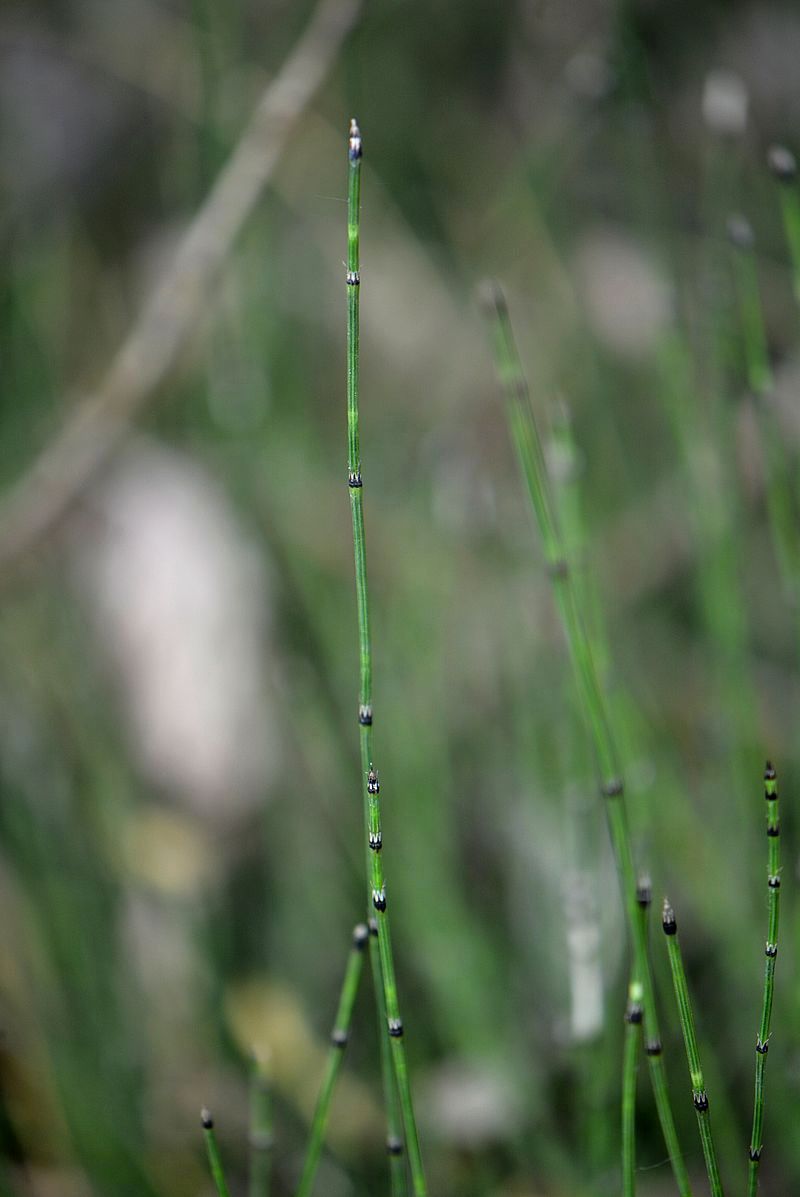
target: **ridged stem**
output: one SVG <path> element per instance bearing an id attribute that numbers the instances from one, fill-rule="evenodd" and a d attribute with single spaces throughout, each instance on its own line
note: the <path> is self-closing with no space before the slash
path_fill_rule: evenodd
<path id="1" fill-rule="evenodd" d="M 338 1006 L 324 1073 L 311 1126 L 308 1145 L 303 1170 L 297 1191 L 297 1197 L 310 1197 L 317 1171 L 325 1138 L 333 1093 L 349 1038 L 351 1019 L 362 971 L 364 950 L 369 937 L 367 924 L 359 924 L 354 930 Z"/>
<path id="2" fill-rule="evenodd" d="M 219 1197 L 230 1197 L 229 1190 L 225 1178 L 215 1133 L 213 1119 L 208 1109 L 204 1107 L 201 1113 L 201 1120 L 212 1177 Z"/>
<path id="3" fill-rule="evenodd" d="M 794 155 L 784 146 L 772 146 L 768 154 L 768 164 L 779 185 L 780 193 L 780 203 L 784 228 L 791 258 L 794 291 L 797 302 L 800 306 L 800 198 L 797 193 L 796 182 L 797 169 Z"/>
<path id="4" fill-rule="evenodd" d="M 385 881 L 381 851 L 383 847 L 378 774 L 374 767 L 371 639 L 370 634 L 359 425 L 359 316 L 360 264 L 359 260 L 362 141 L 357 122 L 353 120 L 350 125 L 348 158 L 348 252 L 346 277 L 348 300 L 347 383 L 348 480 L 350 492 L 354 550 L 360 668 L 359 719 L 370 897 L 375 913 L 380 968 L 386 1012 L 386 1026 L 381 1033 L 388 1034 L 412 1181 L 415 1197 L 426 1197 L 427 1189 L 413 1107 L 395 975 Z M 387 1111 L 391 1108 L 387 1090 Z"/>
<path id="5" fill-rule="evenodd" d="M 755 1197 L 758 1186 L 758 1177 L 763 1141 L 764 1093 L 766 1060 L 769 1046 L 774 987 L 774 974 L 778 948 L 778 938 L 780 886 L 780 831 L 777 776 L 771 763 L 767 762 L 764 774 L 765 794 L 767 805 L 768 865 L 767 875 L 768 887 L 768 932 L 765 951 L 764 989 L 760 1024 L 756 1043 L 754 1111 L 749 1154 L 749 1170 L 748 1197 Z"/>
<path id="6" fill-rule="evenodd" d="M 677 924 L 674 912 L 669 902 L 665 898 L 662 915 L 662 925 L 666 938 L 675 994 L 690 1074 L 693 1102 L 697 1117 L 700 1136 L 712 1197 L 724 1197 L 711 1130 L 709 1106 L 700 1059 L 693 1014 L 677 931 Z"/>
<path id="7" fill-rule="evenodd" d="M 580 609 L 551 500 L 544 455 L 511 325 L 504 296 L 496 284 L 489 284 L 483 297 L 490 323 L 496 368 L 505 396 L 511 433 L 539 530 L 582 706 L 591 738 L 619 877 L 635 967 L 643 989 L 644 1022 L 650 1072 L 660 1123 L 681 1197 L 690 1197 L 691 1187 L 676 1132 L 661 1059 L 661 1043 L 644 926 L 638 916 L 637 880 L 623 788 L 608 711 L 599 680 L 584 616 Z"/>
<path id="8" fill-rule="evenodd" d="M 635 1130 L 636 1086 L 639 1052 L 641 1042 L 643 1010 L 642 1006 L 643 990 L 640 982 L 632 975 L 628 991 L 628 999 L 625 1016 L 626 1022 L 623 1053 L 622 1088 L 622 1165 L 623 1197 L 635 1197 Z"/>

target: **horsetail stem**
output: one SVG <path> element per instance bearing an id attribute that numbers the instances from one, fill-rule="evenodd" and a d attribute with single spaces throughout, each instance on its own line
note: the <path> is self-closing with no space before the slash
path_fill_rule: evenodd
<path id="1" fill-rule="evenodd" d="M 779 838 L 780 832 L 777 775 L 771 763 L 767 762 L 764 773 L 765 797 L 767 804 L 768 866 L 768 934 L 765 950 L 764 990 L 760 1025 L 756 1045 L 755 1089 L 753 1123 L 749 1154 L 749 1172 L 748 1195 L 753 1197 L 757 1194 L 759 1168 L 762 1148 L 765 1070 L 769 1044 L 774 985 L 774 974 L 778 948 L 778 932 L 780 887 Z"/>
<path id="2" fill-rule="evenodd" d="M 690 1074 L 693 1102 L 695 1108 L 712 1197 L 724 1197 L 710 1125 L 709 1104 L 706 1092 L 697 1043 L 693 1014 L 677 931 L 677 924 L 673 908 L 665 897 L 662 912 L 662 925 L 667 941 L 669 959 Z"/>
<path id="3" fill-rule="evenodd" d="M 728 236 L 733 247 L 732 264 L 743 338 L 748 383 L 755 397 L 761 434 L 766 458 L 765 481 L 767 506 L 774 547 L 784 587 L 795 604 L 800 596 L 800 555 L 795 534 L 793 504 L 785 452 L 773 413 L 768 406 L 774 383 L 769 357 L 754 250 L 754 236 L 748 221 L 738 214 L 728 220 Z"/>
<path id="4" fill-rule="evenodd" d="M 412 1101 L 395 976 L 382 854 L 382 837 L 379 777 L 373 765 L 372 659 L 369 615 L 359 430 L 359 381 L 360 203 L 362 140 L 357 121 L 350 123 L 348 153 L 348 252 L 346 278 L 348 301 L 347 365 L 348 476 L 353 532 L 360 663 L 359 724 L 367 845 L 367 877 L 376 920 L 380 976 L 375 978 L 376 985 L 382 984 L 391 1054 L 415 1197 L 425 1197 L 427 1189 Z M 395 1139 L 390 1138 L 390 1154 L 394 1154 Z M 388 1110 L 390 1085 L 386 1085 Z"/>
<path id="5" fill-rule="evenodd" d="M 313 1117 L 305 1161 L 296 1197 L 310 1197 L 323 1147 L 333 1092 L 348 1041 L 353 1009 L 362 972 L 364 950 L 369 937 L 369 930 L 366 924 L 360 924 L 355 927 L 342 986 L 324 1074 Z"/>
<path id="6" fill-rule="evenodd" d="M 223 1170 L 214 1128 L 214 1123 L 210 1111 L 204 1107 L 201 1112 L 201 1120 L 212 1177 L 219 1197 L 230 1197 Z"/>
<path id="7" fill-rule="evenodd" d="M 768 155 L 768 164 L 773 176 L 778 182 L 783 223 L 790 254 L 793 277 L 793 284 L 796 300 L 800 305 L 800 203 L 795 184 L 797 171 L 795 157 L 786 147 L 776 145 L 770 148 Z"/>
<path id="8" fill-rule="evenodd" d="M 543 451 L 509 317 L 505 298 L 498 285 L 491 283 L 484 288 L 484 305 L 490 321 L 496 369 L 506 400 L 511 433 L 542 540 L 545 555 L 577 685 L 592 741 L 615 856 L 635 966 L 643 991 L 644 1023 L 650 1072 L 660 1123 L 681 1197 L 689 1197 L 691 1189 L 675 1127 L 661 1057 L 661 1043 L 644 924 L 639 915 L 636 874 L 621 777 L 606 702 L 600 686 L 589 637 L 568 567 L 550 493 Z"/>
<path id="9" fill-rule="evenodd" d="M 249 1133 L 250 1153 L 249 1176 L 249 1197 L 268 1197 L 270 1188 L 273 1144 L 271 1094 L 265 1061 L 258 1055 L 254 1053 L 252 1064 L 250 1087 L 250 1126 Z"/>
<path id="10" fill-rule="evenodd" d="M 623 1197 L 635 1197 L 635 1129 L 636 1083 L 643 1014 L 642 1002 L 643 989 L 633 970 L 628 990 L 628 999 L 625 1016 L 626 1023 L 623 1054 L 622 1087 L 622 1163 Z"/>

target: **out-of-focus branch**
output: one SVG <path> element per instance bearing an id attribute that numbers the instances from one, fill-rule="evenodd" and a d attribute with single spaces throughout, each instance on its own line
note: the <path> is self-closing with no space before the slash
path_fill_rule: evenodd
<path id="1" fill-rule="evenodd" d="M 6 580 L 16 562 L 50 533 L 123 438 L 133 419 L 148 404 L 168 375 L 211 299 L 212 287 L 237 237 L 268 182 L 294 125 L 333 64 L 343 40 L 356 19 L 362 0 L 321 0 L 306 31 L 259 102 L 235 150 L 185 234 L 170 268 L 144 307 L 95 392 L 79 399 L 65 425 L 0 504 L 0 582 Z"/>

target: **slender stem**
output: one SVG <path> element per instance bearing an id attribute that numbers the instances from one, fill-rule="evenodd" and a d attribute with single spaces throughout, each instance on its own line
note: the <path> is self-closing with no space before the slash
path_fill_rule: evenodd
<path id="1" fill-rule="evenodd" d="M 677 931 L 677 924 L 674 912 L 669 902 L 665 898 L 662 913 L 662 926 L 666 936 L 674 989 L 689 1067 L 693 1099 L 712 1197 L 723 1197 L 723 1191 L 711 1132 L 709 1106 L 698 1049 L 693 1014 Z"/>
<path id="2" fill-rule="evenodd" d="M 323 1147 L 334 1089 L 348 1041 L 353 1009 L 362 972 L 364 949 L 370 936 L 367 924 L 358 924 L 354 931 L 341 991 L 324 1074 L 312 1122 L 303 1170 L 297 1192 L 297 1197 L 310 1197 Z"/>
<path id="3" fill-rule="evenodd" d="M 778 948 L 780 882 L 779 838 L 780 832 L 778 794 L 776 771 L 768 761 L 764 772 L 765 794 L 767 805 L 768 867 L 768 931 L 765 953 L 766 957 L 761 1018 L 756 1044 L 756 1062 L 753 1124 L 749 1154 L 749 1176 L 748 1191 L 749 1197 L 756 1197 L 759 1168 L 763 1142 L 764 1091 L 766 1062 L 769 1045 L 774 986 L 774 974 Z"/>
<path id="4" fill-rule="evenodd" d="M 360 202 L 362 141 L 357 122 L 353 120 L 350 125 L 348 159 L 348 252 L 346 277 L 348 300 L 347 379 L 348 479 L 350 494 L 353 532 L 360 663 L 359 720 L 368 863 L 367 868 L 368 885 L 377 924 L 378 953 L 386 1013 L 386 1023 L 415 1197 L 425 1197 L 427 1189 L 412 1101 L 395 975 L 382 855 L 382 834 L 379 778 L 373 764 L 372 652 L 370 634 L 359 429 L 359 384 Z"/>
<path id="5" fill-rule="evenodd" d="M 251 1074 L 250 1093 L 250 1150 L 249 1197 L 269 1197 L 272 1164 L 273 1138 L 271 1094 L 265 1062 L 259 1056 L 254 1055 Z"/>
<path id="6" fill-rule="evenodd" d="M 770 406 L 774 385 L 768 350 L 757 272 L 752 229 L 744 217 L 736 216 L 728 221 L 728 235 L 733 247 L 732 262 L 749 386 L 754 394 L 766 460 L 765 483 L 767 506 L 773 542 L 783 585 L 795 608 L 800 597 L 800 551 L 797 543 L 793 505 L 785 447 Z"/>
<path id="7" fill-rule="evenodd" d="M 784 146 L 772 146 L 768 154 L 768 164 L 780 187 L 780 199 L 784 228 L 789 248 L 793 275 L 793 283 L 796 300 L 800 305 L 800 201 L 795 185 L 797 171 L 794 155 Z"/>
<path id="8" fill-rule="evenodd" d="M 640 982 L 636 978 L 634 969 L 629 983 L 623 1056 L 622 1087 L 622 1163 L 623 1197 L 635 1197 L 635 1127 L 636 1085 L 639 1051 L 641 1040 L 643 1011 L 642 1006 L 643 990 Z"/>
<path id="9" fill-rule="evenodd" d="M 230 1197 L 223 1170 L 214 1128 L 214 1123 L 210 1112 L 206 1107 L 201 1112 L 201 1119 L 212 1177 L 219 1197 Z"/>
<path id="10" fill-rule="evenodd" d="M 506 398 L 511 432 L 539 530 L 583 710 L 591 736 L 621 888 L 636 970 L 643 988 L 644 1023 L 651 1076 L 660 1123 L 681 1197 L 688 1197 L 691 1189 L 676 1131 L 661 1060 L 661 1043 L 644 925 L 638 916 L 637 881 L 623 789 L 607 706 L 599 681 L 588 632 L 568 567 L 550 495 L 544 456 L 503 294 L 497 285 L 490 284 L 485 298 L 491 329 L 496 367 Z"/>

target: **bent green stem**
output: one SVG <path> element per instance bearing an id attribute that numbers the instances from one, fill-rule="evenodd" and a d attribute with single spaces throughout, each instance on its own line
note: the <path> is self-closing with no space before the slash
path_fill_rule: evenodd
<path id="1" fill-rule="evenodd" d="M 636 973 L 642 985 L 645 1033 L 651 1078 L 660 1123 L 681 1197 L 689 1197 L 691 1189 L 673 1118 L 661 1056 L 661 1042 L 645 930 L 638 913 L 637 880 L 621 775 L 606 701 L 600 685 L 588 630 L 568 565 L 551 497 L 543 450 L 513 334 L 504 295 L 496 284 L 488 284 L 483 297 L 490 325 L 496 369 L 506 400 L 510 429 L 539 530 L 583 711 L 592 741 L 599 780 L 618 871 Z"/>

